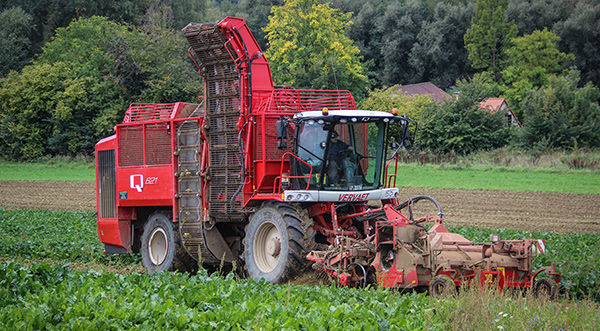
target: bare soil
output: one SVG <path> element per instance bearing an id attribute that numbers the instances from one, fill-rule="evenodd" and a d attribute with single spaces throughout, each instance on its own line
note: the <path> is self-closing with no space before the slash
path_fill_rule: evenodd
<path id="1" fill-rule="evenodd" d="M 96 206 L 95 193 L 95 183 L 91 182 L 42 181 L 0 181 L 0 207 L 8 209 L 33 209 L 56 210 L 81 211 L 95 211 Z"/>
<path id="2" fill-rule="evenodd" d="M 573 233 L 577 232 L 600 233 L 600 194 L 584 194 L 471 190 L 445 189 L 401 188 L 400 191 L 402 200 L 419 195 L 430 195 L 437 199 L 444 208 L 446 224 L 460 226 L 474 226 L 486 228 L 504 228 L 531 231 L 549 231 L 559 233 Z M 0 208 L 15 209 L 37 209 L 83 211 L 93 212 L 95 208 L 95 186 L 94 182 L 24 181 L 0 181 Z M 426 202 L 420 202 L 415 209 L 415 217 L 425 213 L 436 214 L 435 208 Z"/>

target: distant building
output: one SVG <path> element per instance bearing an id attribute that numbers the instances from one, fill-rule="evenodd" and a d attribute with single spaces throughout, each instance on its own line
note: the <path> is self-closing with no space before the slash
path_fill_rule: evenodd
<path id="1" fill-rule="evenodd" d="M 398 94 L 413 95 L 427 95 L 431 97 L 437 104 L 441 103 L 447 99 L 451 99 L 452 97 L 434 84 L 430 82 L 422 82 L 424 83 L 413 84 L 401 86 L 397 88 L 397 91 L 401 93 Z"/>
<path id="2" fill-rule="evenodd" d="M 479 107 L 481 109 L 487 110 L 492 113 L 496 113 L 499 111 L 505 112 L 505 115 L 507 126 L 515 126 L 522 127 L 520 122 L 509 106 L 505 98 L 486 98 L 480 102 Z"/>

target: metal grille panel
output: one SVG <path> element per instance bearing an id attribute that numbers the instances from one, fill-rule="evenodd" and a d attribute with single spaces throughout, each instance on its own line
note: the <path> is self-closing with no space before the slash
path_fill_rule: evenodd
<path id="1" fill-rule="evenodd" d="M 239 74 L 235 69 L 235 65 L 225 47 L 226 40 L 216 23 L 207 23 L 203 24 L 189 24 L 184 30 L 185 35 L 201 63 L 200 72 L 204 79 L 205 85 L 206 120 L 207 126 L 205 132 L 209 145 L 209 161 L 210 177 L 208 195 L 210 216 L 217 220 L 241 220 L 245 217 L 240 213 L 241 207 L 241 196 L 238 191 L 240 187 L 240 175 L 242 166 L 237 143 L 238 135 L 237 126 L 240 116 L 241 103 L 240 80 Z"/>
<path id="2" fill-rule="evenodd" d="M 127 126 L 119 128 L 119 166 L 139 166 L 143 165 L 143 129 L 141 125 Z"/>
<path id="3" fill-rule="evenodd" d="M 143 122 L 144 121 L 169 119 L 173 110 L 174 110 L 175 103 L 163 104 L 154 104 L 132 103 L 129 107 L 124 118 L 123 123 Z"/>
<path id="4" fill-rule="evenodd" d="M 152 165 L 171 164 L 171 143 L 170 141 L 171 137 L 167 123 L 158 123 L 156 124 L 150 124 L 146 125 L 145 132 L 146 140 L 145 144 L 146 154 L 146 165 Z"/>
<path id="5" fill-rule="evenodd" d="M 263 160 L 263 132 L 265 136 L 264 142 L 265 146 L 265 160 L 281 160 L 282 155 L 287 152 L 291 152 L 292 141 L 294 138 L 294 134 L 293 129 L 289 125 L 287 134 L 288 140 L 288 149 L 278 149 L 277 142 L 276 121 L 280 119 L 279 117 L 265 117 L 265 126 L 263 127 L 261 118 L 257 122 L 256 129 L 257 143 L 256 152 L 257 160 Z"/>
<path id="6" fill-rule="evenodd" d="M 115 161 L 115 150 L 98 151 L 98 167 L 99 189 L 99 218 L 116 218 L 116 184 Z"/>
<path id="7" fill-rule="evenodd" d="M 288 112 L 292 113 L 304 111 L 320 110 L 325 107 L 331 110 L 345 110 L 356 109 L 355 101 L 349 91 L 327 90 L 301 90 L 290 88 L 280 88 L 273 91 L 270 104 L 266 112 L 277 112 L 275 113 Z"/>
<path id="8" fill-rule="evenodd" d="M 182 118 L 193 117 L 192 114 L 195 116 L 199 117 L 203 116 L 203 105 L 201 104 L 186 104 L 183 108 L 180 113 L 176 115 L 176 118 Z"/>

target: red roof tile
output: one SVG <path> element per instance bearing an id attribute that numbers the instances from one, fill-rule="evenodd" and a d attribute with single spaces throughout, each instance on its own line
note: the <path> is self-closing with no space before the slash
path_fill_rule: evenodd
<path id="1" fill-rule="evenodd" d="M 489 111 L 491 113 L 495 113 L 501 110 L 503 104 L 506 103 L 507 108 L 515 122 L 520 128 L 522 125 L 508 104 L 505 98 L 486 98 L 479 103 L 479 107 L 480 109 Z"/>
<path id="2" fill-rule="evenodd" d="M 495 113 L 496 112 L 500 110 L 503 103 L 506 102 L 505 98 L 486 98 L 479 103 L 479 108 L 486 109 L 488 109 Z M 508 107 L 508 102 L 507 105 Z"/>

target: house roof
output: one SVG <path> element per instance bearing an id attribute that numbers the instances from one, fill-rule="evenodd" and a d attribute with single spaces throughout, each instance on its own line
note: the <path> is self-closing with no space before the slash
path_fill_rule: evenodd
<path id="1" fill-rule="evenodd" d="M 487 98 L 482 100 L 479 104 L 479 109 L 487 110 L 492 113 L 495 113 L 502 110 L 502 105 L 506 103 L 506 107 L 519 127 L 523 127 L 521 123 L 512 110 L 508 104 L 505 98 Z"/>
<path id="2" fill-rule="evenodd" d="M 430 82 L 422 82 L 424 83 L 413 84 L 400 86 L 397 91 L 401 92 L 407 95 L 428 95 L 438 103 L 440 103 L 447 99 L 451 99 L 451 96 L 435 85 Z"/>
<path id="3" fill-rule="evenodd" d="M 492 113 L 494 113 L 500 110 L 501 110 L 502 104 L 505 102 L 508 108 L 508 103 L 506 103 L 506 99 L 504 98 L 486 98 L 479 103 L 479 108 L 484 109 L 488 109 L 492 111 Z"/>

